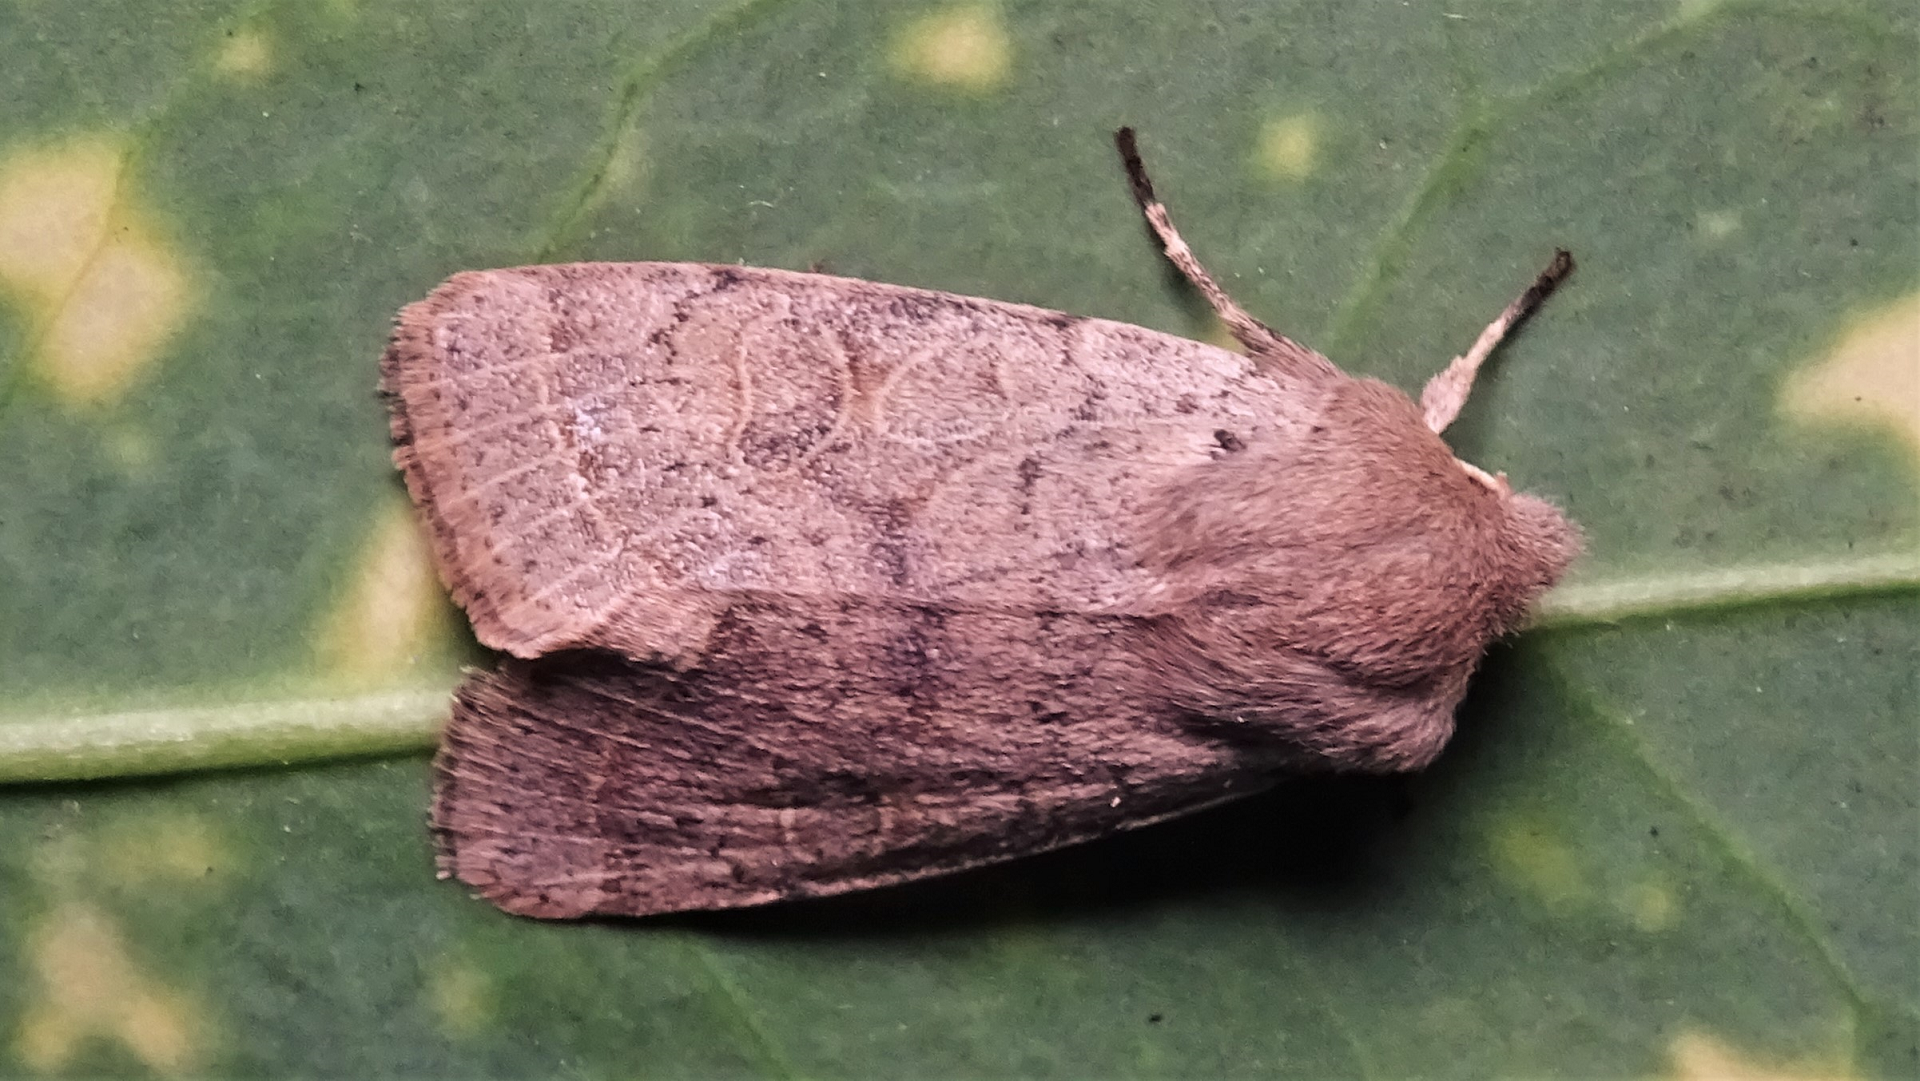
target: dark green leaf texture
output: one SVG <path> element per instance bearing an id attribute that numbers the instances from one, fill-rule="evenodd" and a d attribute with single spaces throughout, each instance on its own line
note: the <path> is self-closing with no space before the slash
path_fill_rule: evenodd
<path id="1" fill-rule="evenodd" d="M 0 669 L 0 779 L 0 870 L 0 1075 L 419 1076 L 1913 1076 L 1920 1071 L 1920 879 L 1915 365 L 1920 354 L 1915 13 L 1908 3 L 1156 3 L 1149 0 L 940 5 L 674 0 L 485 4 L 9 4 L 0 11 Z M 1351 368 L 1416 388 L 1562 245 L 1581 271 L 1501 360 L 1452 435 L 1464 456 L 1570 508 L 1591 547 L 1540 629 L 1494 651 L 1440 765 L 1412 780 L 1311 780 L 1191 819 L 1012 866 L 865 896 L 714 917 L 556 927 L 509 919 L 431 876 L 424 749 L 467 645 L 422 582 L 387 455 L 373 368 L 392 312 L 455 269 L 585 257 L 745 261 L 986 295 L 1206 336 L 1213 328 L 1159 261 L 1131 209 L 1106 137 L 1134 123 L 1186 235 L 1248 308 Z M 1810 391 L 1820 367 L 1876 326 L 1895 351 Z"/>

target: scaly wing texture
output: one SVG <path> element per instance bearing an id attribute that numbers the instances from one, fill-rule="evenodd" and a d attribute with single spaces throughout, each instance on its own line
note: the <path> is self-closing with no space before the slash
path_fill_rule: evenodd
<path id="1" fill-rule="evenodd" d="M 1016 305 L 824 276 L 736 267 L 642 263 L 547 266 L 460 274 L 404 313 L 382 367 L 400 464 L 431 525 L 439 567 L 485 643 L 525 657 L 568 647 L 605 647 L 635 658 L 693 659 L 726 605 L 747 597 L 876 599 L 1026 611 L 1127 610 L 1153 589 L 1135 551 L 1134 514 L 1148 493 L 1178 471 L 1253 436 L 1291 439 L 1311 424 L 1319 388 L 1285 384 L 1225 350 L 1128 326 Z"/>
<path id="2" fill-rule="evenodd" d="M 1258 790 L 1279 761 L 1273 752 L 1194 730 L 1138 692 L 1129 618 L 940 613 L 889 606 L 812 618 L 784 607 L 730 612 L 720 623 L 709 663 L 684 674 L 599 652 L 558 654 L 473 676 L 461 690 L 440 756 L 434 818 L 443 867 L 510 912 L 552 917 L 734 907 L 889 884 L 1049 849 Z"/>

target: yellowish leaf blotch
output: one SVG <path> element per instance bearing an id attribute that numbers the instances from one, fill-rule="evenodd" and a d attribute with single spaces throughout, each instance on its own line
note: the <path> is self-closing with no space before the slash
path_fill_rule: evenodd
<path id="1" fill-rule="evenodd" d="M 119 821 L 101 831 L 96 840 L 96 867 L 111 883 L 148 889 L 167 883 L 202 884 L 220 879 L 233 863 L 229 849 L 210 822 L 202 816 L 180 812 L 162 812 Z"/>
<path id="2" fill-rule="evenodd" d="M 56 149 L 18 151 L 0 159 L 0 279 L 8 288 L 36 294 L 35 298 L 55 302 L 70 289 L 104 239 L 120 178 L 124 150 L 118 140 L 106 137 L 78 138 Z"/>
<path id="3" fill-rule="evenodd" d="M 1741 223 L 1741 218 L 1738 212 L 1729 210 L 1700 211 L 1696 216 L 1696 226 L 1699 235 L 1708 241 L 1718 241 L 1730 236 L 1739 230 Z"/>
<path id="4" fill-rule="evenodd" d="M 28 965 L 38 976 L 38 986 L 17 1032 L 15 1046 L 19 1061 L 38 1073 L 63 1070 L 93 1041 L 118 1042 L 147 1067 L 161 1074 L 177 1075 L 198 1070 L 206 1057 L 198 1010 L 189 999 L 135 968 L 120 933 L 104 913 L 81 902 L 66 902 L 32 926 L 27 937 Z"/>
<path id="5" fill-rule="evenodd" d="M 0 159 L 0 290 L 27 312 L 32 327 L 34 366 L 56 395 L 74 406 L 106 402 L 121 393 L 183 321 L 188 298 L 187 280 L 176 255 L 159 241 L 124 189 L 125 148 L 116 138 L 88 135 L 49 149 L 17 150 Z"/>
<path id="6" fill-rule="evenodd" d="M 609 193 L 629 190 L 642 173 L 644 141 L 642 131 L 637 124 L 629 123 L 618 131 L 612 152 L 608 157 L 602 183 L 596 187 L 595 195 L 602 198 Z"/>
<path id="7" fill-rule="evenodd" d="M 156 460 L 156 449 L 153 440 L 143 428 L 129 424 L 119 424 L 102 433 L 102 444 L 108 455 L 127 475 L 136 476 L 146 473 Z"/>
<path id="8" fill-rule="evenodd" d="M 342 595 L 324 618 L 319 636 L 322 668 L 332 676 L 356 685 L 376 685 L 396 681 L 443 654 L 453 623 L 451 609 L 434 571 L 427 542 L 409 506 L 396 496 L 378 513 L 372 534 Z"/>
<path id="9" fill-rule="evenodd" d="M 234 31 L 227 37 L 215 55 L 214 66 L 218 73 L 231 79 L 246 81 L 255 81 L 266 75 L 272 67 L 273 55 L 271 42 L 264 33 L 253 29 Z"/>
<path id="10" fill-rule="evenodd" d="M 1914 294 L 1858 320 L 1829 354 L 1791 376 L 1783 386 L 1781 405 L 1785 415 L 1799 422 L 1887 426 L 1920 458 L 1920 294 Z"/>
<path id="11" fill-rule="evenodd" d="M 1723 5 L 1726 0 L 1678 0 L 1675 12 L 1674 22 L 1679 23 L 1696 22 L 1711 14 Z"/>
<path id="12" fill-rule="evenodd" d="M 444 960 L 430 972 L 426 1001 L 447 1034 L 456 1037 L 466 1037 L 482 1032 L 493 1019 L 493 996 L 491 982 L 483 972 L 464 962 L 456 960 Z"/>
<path id="13" fill-rule="evenodd" d="M 1621 891 L 1617 898 L 1618 907 L 1625 913 L 1636 929 L 1648 934 L 1661 932 L 1672 927 L 1678 917 L 1679 907 L 1671 890 L 1662 882 L 1652 879 L 1647 879 L 1632 885 Z"/>
<path id="14" fill-rule="evenodd" d="M 1256 142 L 1253 159 L 1256 170 L 1262 175 L 1274 180 L 1297 181 L 1310 176 L 1316 166 L 1319 135 L 1319 121 L 1308 112 L 1268 120 L 1262 127 Z"/>
<path id="15" fill-rule="evenodd" d="M 1487 842 L 1494 869 L 1506 881 L 1520 888 L 1530 896 L 1552 909 L 1565 909 L 1584 901 L 1591 893 L 1572 848 L 1546 823 L 1518 815 L 1507 815 L 1498 820 L 1488 834 Z"/>
<path id="16" fill-rule="evenodd" d="M 1669 1045 L 1669 1059 L 1673 1068 L 1672 1076 L 1683 1081 L 1839 1081 L 1858 1076 L 1856 1071 L 1843 1065 L 1809 1063 L 1765 1065 L 1739 1053 L 1708 1035 L 1695 1031 L 1684 1031 Z"/>
<path id="17" fill-rule="evenodd" d="M 638 124 L 630 122 L 619 129 L 599 180 L 588 192 L 586 200 L 578 210 L 582 217 L 603 206 L 611 199 L 620 204 L 631 203 L 648 175 L 645 134 Z"/>
<path id="18" fill-rule="evenodd" d="M 904 77 L 946 88 L 975 93 L 990 91 L 1003 85 L 1011 71 L 1012 45 L 997 7 L 990 4 L 961 4 L 924 15 L 906 24 L 894 37 L 890 54 L 894 70 Z"/>

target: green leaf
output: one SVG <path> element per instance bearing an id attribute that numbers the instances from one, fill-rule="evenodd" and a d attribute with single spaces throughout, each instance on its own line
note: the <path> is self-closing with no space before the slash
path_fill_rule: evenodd
<path id="1" fill-rule="evenodd" d="M 672 0 L 505 4 L 9 4 L 0 14 L 0 563 L 0 781 L 0 840 L 0 1074 L 775 1076 L 1911 1076 L 1920 1069 L 1920 734 L 1917 730 L 1920 415 L 1913 408 L 1920 313 L 1915 10 L 1875 0 L 1639 3 L 885 4 Z M 482 660 L 430 582 L 389 463 L 374 368 L 392 312 L 456 269 L 581 258 L 747 261 L 1024 301 L 1204 337 L 1214 330 L 1142 235 L 1107 139 L 1132 123 L 1187 239 L 1247 308 L 1347 366 L 1416 389 L 1564 245 L 1582 267 L 1486 377 L 1451 439 L 1464 456 L 1566 506 L 1587 530 L 1590 552 L 1529 633 L 1490 656 L 1442 763 L 1412 780 L 1312 780 L 1179 822 L 1002 868 L 831 902 L 628 924 L 544 925 L 507 918 L 431 874 L 425 752 L 460 664 Z"/>

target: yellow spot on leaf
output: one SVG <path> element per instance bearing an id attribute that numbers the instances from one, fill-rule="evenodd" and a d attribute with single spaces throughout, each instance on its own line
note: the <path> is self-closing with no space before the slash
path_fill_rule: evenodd
<path id="1" fill-rule="evenodd" d="M 611 199 L 620 205 L 634 202 L 637 189 L 645 182 L 649 171 L 644 133 L 636 123 L 628 123 L 618 131 L 599 183 L 593 185 L 586 202 L 580 209 L 581 216 L 604 205 Z"/>
<path id="2" fill-rule="evenodd" d="M 34 881 L 51 894 L 68 895 L 97 888 L 149 890 L 164 883 L 198 885 L 222 880 L 234 863 L 232 853 L 210 821 L 200 816 L 182 812 L 149 813 L 119 818 L 90 836 L 67 826 L 51 832 L 33 851 L 28 866 Z"/>
<path id="3" fill-rule="evenodd" d="M 162 244 L 132 206 L 124 185 L 125 149 L 116 139 L 86 136 L 54 148 L 16 151 L 0 161 L 0 291 L 26 311 L 33 328 L 35 366 L 56 394 L 73 405 L 103 402 L 120 393 L 181 323 L 187 302 L 186 278 L 175 255 Z"/>
<path id="4" fill-rule="evenodd" d="M 102 435 L 102 445 L 110 457 L 128 475 L 143 475 L 155 461 L 155 450 L 153 442 L 144 429 L 123 424 L 114 426 Z"/>
<path id="5" fill-rule="evenodd" d="M 43 362 L 57 389 L 74 401 L 102 400 L 120 390 L 139 366 L 153 358 L 161 341 L 176 325 L 185 292 L 183 278 L 168 256 L 145 235 L 125 226 L 108 239 L 85 272 L 73 286 L 48 327 L 42 343 Z"/>
<path id="6" fill-rule="evenodd" d="M 93 1041 L 119 1042 L 152 1071 L 176 1075 L 197 1069 L 204 1059 L 203 1038 L 192 1002 L 136 969 L 116 928 L 105 915 L 87 904 L 69 901 L 33 926 L 27 938 L 29 968 L 39 977 L 39 994 L 29 1007 L 16 1036 L 16 1051 L 21 1061 L 36 1073 L 62 1070 Z"/>
<path id="7" fill-rule="evenodd" d="M 1011 43 L 997 8 L 990 4 L 961 4 L 931 13 L 910 22 L 895 35 L 890 53 L 894 69 L 905 77 L 953 89 L 976 93 L 993 90 L 1004 84 L 1011 67 Z"/>
<path id="8" fill-rule="evenodd" d="M 449 961 L 441 965 L 431 974 L 427 991 L 429 1005 L 451 1036 L 467 1036 L 478 1034 L 492 1020 L 493 1002 L 491 983 L 484 973 L 463 962 Z"/>
<path id="9" fill-rule="evenodd" d="M 11 288 L 36 291 L 56 300 L 78 278 L 106 232 L 108 216 L 114 202 L 122 161 L 122 148 L 116 140 L 97 138 L 78 139 L 58 149 L 16 153 L 0 164 L 0 278 Z"/>
<path id="10" fill-rule="evenodd" d="M 1659 882 L 1648 880 L 1633 885 L 1624 890 L 1617 899 L 1619 906 L 1638 930 L 1647 933 L 1656 933 L 1670 928 L 1677 918 L 1678 908 L 1671 891 Z"/>
<path id="11" fill-rule="evenodd" d="M 1725 0 L 1679 0 L 1675 13 L 1675 23 L 1694 22 L 1704 18 L 1722 6 Z"/>
<path id="12" fill-rule="evenodd" d="M 219 878 L 232 864 L 230 853 L 210 822 L 201 816 L 176 811 L 121 820 L 101 832 L 97 839 L 97 867 L 112 884 L 148 887 L 164 883 L 198 884 Z"/>
<path id="13" fill-rule="evenodd" d="M 1887 425 L 1920 457 L 1920 294 L 1915 294 L 1861 319 L 1826 357 L 1794 374 L 1783 387 L 1782 406 L 1787 416 L 1805 423 Z"/>
<path id="14" fill-rule="evenodd" d="M 415 670 L 423 661 L 436 659 L 452 625 L 450 608 L 432 566 L 428 545 L 410 507 L 397 497 L 378 515 L 373 534 L 343 595 L 325 618 L 320 637 L 321 663 L 330 674 L 353 683 L 367 685 L 391 682 Z"/>
<path id="15" fill-rule="evenodd" d="M 1856 1072 L 1844 1066 L 1809 1063 L 1764 1065 L 1752 1060 L 1701 1032 L 1682 1032 L 1669 1046 L 1669 1058 L 1673 1067 L 1673 1076 L 1684 1081 L 1840 1081 L 1857 1076 Z"/>
<path id="16" fill-rule="evenodd" d="M 1262 127 L 1255 146 L 1254 165 L 1260 173 L 1272 179 L 1289 181 L 1303 179 L 1313 172 L 1316 162 L 1319 123 L 1313 115 L 1304 113 L 1267 121 Z"/>
<path id="17" fill-rule="evenodd" d="M 1699 234 L 1710 240 L 1720 240 L 1731 235 L 1739 229 L 1741 222 L 1740 216 L 1737 212 L 1725 210 L 1703 211 L 1697 215 L 1697 227 Z"/>
<path id="18" fill-rule="evenodd" d="M 1548 825 L 1517 816 L 1509 816 L 1496 823 L 1487 840 L 1495 869 L 1504 878 L 1550 908 L 1563 909 L 1584 900 L 1589 891 L 1572 850 Z"/>
<path id="19" fill-rule="evenodd" d="M 604 197 L 604 193 L 628 191 L 642 174 L 644 143 L 641 129 L 637 124 L 629 123 L 621 129 L 617 136 L 613 150 L 608 159 L 602 184 L 596 186 L 596 194 Z"/>
<path id="20" fill-rule="evenodd" d="M 249 29 L 235 32 L 228 36 L 215 57 L 215 68 L 221 74 L 231 78 L 249 81 L 256 80 L 265 75 L 272 66 L 272 46 L 266 35 L 256 30 Z"/>

